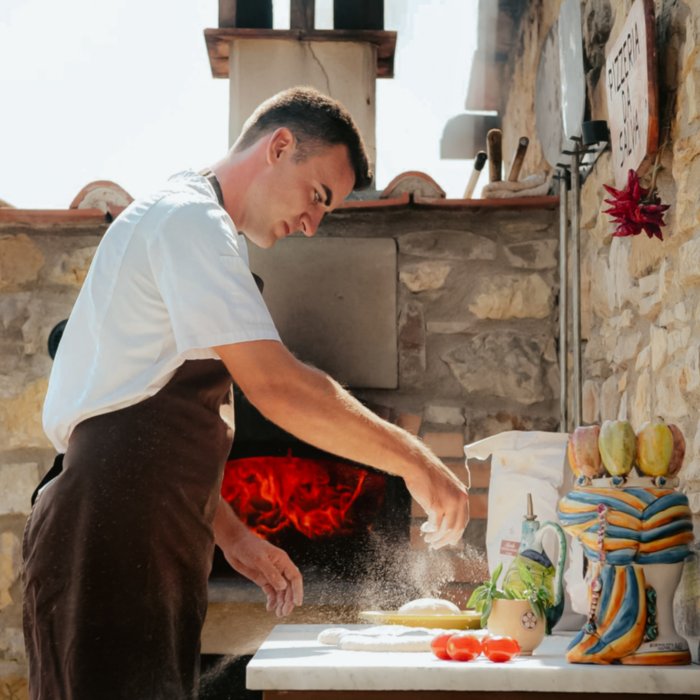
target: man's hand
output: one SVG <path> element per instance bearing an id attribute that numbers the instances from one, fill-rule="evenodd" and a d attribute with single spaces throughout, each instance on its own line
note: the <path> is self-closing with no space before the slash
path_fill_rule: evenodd
<path id="1" fill-rule="evenodd" d="M 450 469 L 434 458 L 434 463 L 427 468 L 415 471 L 404 478 L 407 487 L 413 498 L 425 511 L 429 519 L 421 528 L 425 540 L 433 550 L 448 545 L 455 545 L 460 541 L 469 519 L 469 501 L 467 489 L 452 472 Z M 428 462 L 431 457 L 425 457 Z"/>
<path id="2" fill-rule="evenodd" d="M 274 611 L 279 618 L 291 613 L 295 606 L 300 606 L 303 601 L 303 581 L 300 571 L 284 551 L 252 533 L 238 518 L 231 507 L 221 498 L 214 522 L 215 541 L 222 551 L 229 564 L 237 571 L 258 585 L 267 596 L 267 611 Z"/>

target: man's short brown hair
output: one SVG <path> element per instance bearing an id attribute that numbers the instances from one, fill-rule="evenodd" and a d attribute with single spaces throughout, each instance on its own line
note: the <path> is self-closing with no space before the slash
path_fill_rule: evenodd
<path id="1" fill-rule="evenodd" d="M 295 87 L 280 92 L 262 103 L 245 123 L 240 136 L 234 145 L 234 151 L 243 151 L 265 135 L 285 126 L 294 134 L 297 144 L 299 159 L 305 159 L 331 145 L 342 144 L 347 147 L 355 176 L 354 189 L 363 189 L 370 185 L 372 176 L 363 139 L 348 110 L 339 102 L 310 87 Z"/>

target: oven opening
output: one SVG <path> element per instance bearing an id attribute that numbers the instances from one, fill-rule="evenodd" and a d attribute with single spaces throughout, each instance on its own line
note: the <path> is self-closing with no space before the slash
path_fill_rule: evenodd
<path id="1" fill-rule="evenodd" d="M 346 579 L 362 579 L 373 562 L 372 553 L 378 541 L 384 546 L 408 546 L 411 514 L 410 496 L 402 479 L 330 454 L 298 440 L 267 421 L 242 396 L 236 394 L 236 437 L 224 471 L 221 494 L 242 521 L 259 536 L 284 549 L 306 576 L 337 576 Z M 212 573 L 213 578 L 241 578 L 226 562 L 217 548 Z"/>

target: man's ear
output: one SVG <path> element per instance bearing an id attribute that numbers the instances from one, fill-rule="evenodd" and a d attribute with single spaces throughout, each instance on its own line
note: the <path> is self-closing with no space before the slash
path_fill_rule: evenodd
<path id="1" fill-rule="evenodd" d="M 267 160 L 271 164 L 280 160 L 287 154 L 291 153 L 295 147 L 295 138 L 291 130 L 286 127 L 280 127 L 272 133 L 269 139 L 267 147 Z"/>

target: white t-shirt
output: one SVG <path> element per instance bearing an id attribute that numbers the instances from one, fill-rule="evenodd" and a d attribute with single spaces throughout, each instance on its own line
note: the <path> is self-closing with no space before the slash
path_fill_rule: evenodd
<path id="1" fill-rule="evenodd" d="M 112 224 L 101 241 L 65 329 L 53 365 L 43 412 L 43 424 L 46 433 L 58 452 L 64 452 L 74 427 L 86 418 L 127 407 L 156 394 L 186 359 L 218 359 L 211 346 L 263 339 L 280 340 L 277 331 L 249 269 L 246 244 L 205 178 L 189 170 L 173 177 L 164 188 L 151 197 L 133 202 Z"/>

